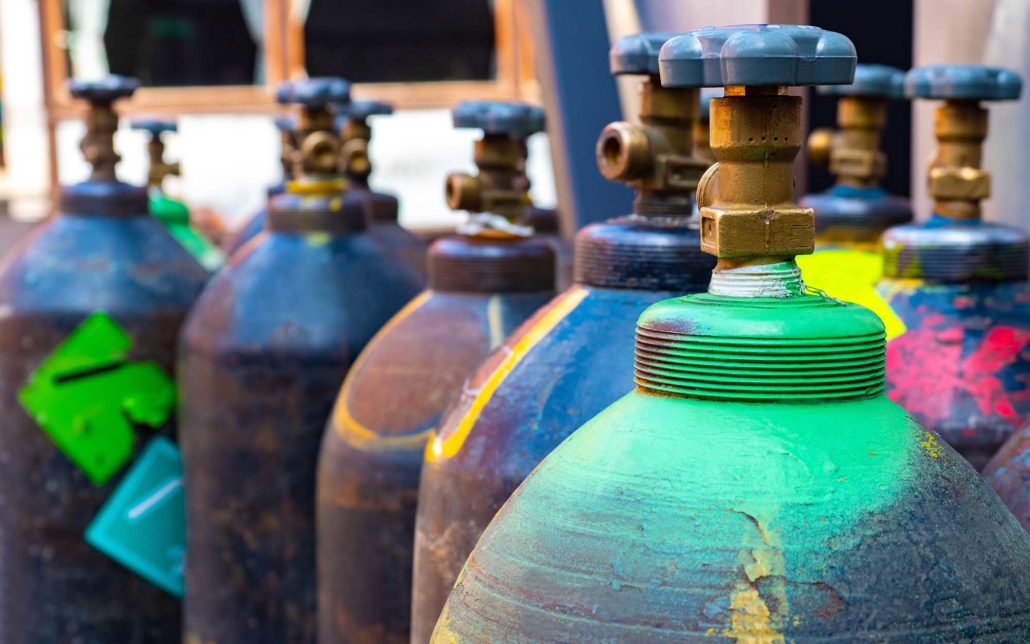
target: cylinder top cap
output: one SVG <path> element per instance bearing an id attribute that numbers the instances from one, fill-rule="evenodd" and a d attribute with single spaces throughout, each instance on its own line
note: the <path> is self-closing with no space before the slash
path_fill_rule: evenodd
<path id="1" fill-rule="evenodd" d="M 612 74 L 659 75 L 659 53 L 663 44 L 677 34 L 664 32 L 643 32 L 637 34 L 624 37 L 617 40 L 610 50 L 610 68 Z"/>
<path id="2" fill-rule="evenodd" d="M 331 105 L 350 105 L 350 83 L 344 79 L 332 77 L 318 77 L 299 81 L 285 82 L 278 87 L 276 95 L 277 102 L 281 104 L 296 104 L 309 108 L 325 108 Z"/>
<path id="3" fill-rule="evenodd" d="M 140 85 L 139 79 L 117 75 L 109 75 L 101 79 L 93 80 L 71 79 L 68 83 L 69 91 L 73 97 L 87 100 L 91 103 L 102 104 L 109 104 L 118 99 L 132 96 Z"/>
<path id="4" fill-rule="evenodd" d="M 1020 97 L 1022 84 L 1019 74 L 1009 69 L 976 65 L 939 65 L 914 68 L 906 74 L 904 84 L 906 95 L 911 98 L 989 100 L 1015 100 Z"/>
<path id="5" fill-rule="evenodd" d="M 133 119 L 130 124 L 132 130 L 140 130 L 148 132 L 155 136 L 165 132 L 177 132 L 178 128 L 176 122 L 172 120 L 167 120 L 151 118 L 145 118 L 143 119 Z"/>
<path id="6" fill-rule="evenodd" d="M 486 134 L 505 134 L 514 139 L 524 139 L 545 129 L 545 114 L 542 108 L 522 103 L 497 101 L 463 101 L 455 106 L 452 111 L 454 128 L 482 129 Z"/>
<path id="7" fill-rule="evenodd" d="M 858 64 L 855 71 L 854 83 L 847 85 L 832 85 L 821 87 L 817 90 L 820 94 L 840 96 L 860 96 L 891 99 L 899 99 L 904 98 L 904 84 L 905 74 L 902 70 L 889 66 L 877 64 Z"/>
<path id="8" fill-rule="evenodd" d="M 854 45 L 845 35 L 810 26 L 790 25 L 742 25 L 722 28 L 708 27 L 675 37 L 664 44 L 659 55 L 662 84 L 668 87 L 784 86 L 847 84 L 853 82 L 857 57 Z"/>

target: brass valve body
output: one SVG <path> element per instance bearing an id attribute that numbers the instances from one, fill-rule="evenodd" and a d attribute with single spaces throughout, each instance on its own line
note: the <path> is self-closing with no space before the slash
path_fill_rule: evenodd
<path id="1" fill-rule="evenodd" d="M 169 163 L 164 160 L 165 143 L 161 140 L 160 134 L 155 134 L 148 142 L 147 148 L 150 161 L 149 166 L 147 185 L 150 187 L 160 188 L 165 177 L 171 175 L 180 176 L 180 164 L 177 162 L 173 163 Z"/>
<path id="2" fill-rule="evenodd" d="M 301 112 L 297 130 L 298 146 L 294 154 L 294 176 L 315 175 L 335 175 L 338 171 L 340 148 L 339 138 L 334 131 L 334 117 L 328 109 L 304 107 Z"/>
<path id="3" fill-rule="evenodd" d="M 367 185 L 368 178 L 372 170 L 371 163 L 368 153 L 368 148 L 372 133 L 371 128 L 365 119 L 347 119 L 343 127 L 340 136 L 341 142 L 340 171 L 350 179 L 362 185 Z"/>
<path id="4" fill-rule="evenodd" d="M 710 104 L 711 120 L 711 147 L 718 162 L 706 172 L 698 188 L 697 198 L 701 216 L 701 245 L 703 250 L 718 257 L 720 269 L 785 261 L 799 254 L 811 254 L 814 249 L 814 210 L 797 206 L 794 200 L 793 162 L 802 144 L 801 117 L 802 98 L 786 95 L 786 87 L 727 87 L 725 97 L 712 99 Z"/>
<path id="5" fill-rule="evenodd" d="M 96 181 L 116 181 L 115 167 L 121 158 L 114 149 L 114 135 L 117 130 L 119 119 L 111 103 L 90 103 L 85 117 L 86 133 L 80 143 L 80 148 L 86 160 L 92 165 L 91 180 Z"/>
<path id="6" fill-rule="evenodd" d="M 456 172 L 447 177 L 446 198 L 449 208 L 456 210 L 467 210 L 471 212 L 487 212 L 500 215 L 513 222 L 521 217 L 525 206 L 530 202 L 528 194 L 528 182 L 524 180 L 524 164 L 528 151 L 525 141 L 513 139 L 507 135 L 495 134 L 485 134 L 475 145 L 474 159 L 479 171 L 476 176 Z"/>
<path id="7" fill-rule="evenodd" d="M 280 162 L 282 166 L 283 174 L 285 180 L 289 180 L 294 177 L 295 167 L 295 159 L 297 151 L 296 133 L 290 129 L 285 129 L 280 130 L 281 138 L 281 145 Z"/>
<path id="8" fill-rule="evenodd" d="M 649 77 L 640 86 L 640 124 L 618 122 L 607 125 L 598 141 L 595 153 L 600 171 L 608 180 L 624 182 L 638 191 L 638 200 L 643 201 L 656 198 L 668 202 L 680 201 L 687 206 L 710 162 L 694 156 L 694 125 L 698 116 L 699 90 L 694 88 L 663 88 L 656 77 Z"/>
<path id="9" fill-rule="evenodd" d="M 881 133 L 886 124 L 887 110 L 887 100 L 880 97 L 858 96 L 841 96 L 837 105 L 837 120 L 840 129 L 819 128 L 810 134 L 808 142 L 808 151 L 813 164 L 828 165 L 829 171 L 837 177 L 840 184 L 861 188 L 877 186 L 880 179 L 886 174 L 887 166 L 886 156 L 880 149 Z"/>
<path id="10" fill-rule="evenodd" d="M 948 100 L 935 111 L 935 131 L 937 146 L 930 159 L 928 171 L 928 192 L 935 201 L 935 213 L 958 219 L 978 219 L 981 215 L 980 200 L 990 197 L 990 174 L 982 169 L 982 146 L 988 131 L 988 112 L 976 100 Z"/>

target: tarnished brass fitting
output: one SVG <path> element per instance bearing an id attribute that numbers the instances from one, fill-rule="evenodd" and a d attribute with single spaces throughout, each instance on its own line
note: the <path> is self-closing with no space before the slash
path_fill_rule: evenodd
<path id="1" fill-rule="evenodd" d="M 86 133 L 80 143 L 80 148 L 86 160 L 92 165 L 91 181 L 116 181 L 115 168 L 120 159 L 114 148 L 114 135 L 118 127 L 119 118 L 113 107 L 114 101 L 132 96 L 139 85 L 139 81 L 134 78 L 111 75 L 99 81 L 86 81 L 74 79 L 69 82 L 69 90 L 73 97 L 87 100 L 89 106 L 85 118 Z"/>
<path id="2" fill-rule="evenodd" d="M 701 242 L 703 250 L 720 258 L 720 265 L 762 264 L 789 259 L 797 255 L 813 253 L 814 247 L 814 211 L 795 204 L 793 162 L 802 144 L 801 117 L 802 98 L 788 95 L 786 86 L 726 87 L 725 97 L 711 100 L 711 147 L 718 162 L 706 172 L 697 189 L 697 200 L 701 215 Z"/>
<path id="3" fill-rule="evenodd" d="M 499 215 L 510 222 L 516 222 L 522 218 L 526 206 L 532 204 L 528 194 L 529 184 L 525 169 L 528 153 L 527 140 L 529 136 L 544 129 L 544 113 L 540 108 L 520 103 L 481 101 L 467 101 L 456 105 L 452 113 L 455 127 L 483 130 L 483 138 L 475 142 L 474 159 L 479 171 L 476 176 L 460 173 L 449 174 L 446 184 L 446 197 L 449 207 L 456 210 Z"/>
<path id="4" fill-rule="evenodd" d="M 297 141 L 296 126 L 294 120 L 289 117 L 280 117 L 275 120 L 275 125 L 279 131 L 281 140 L 280 159 L 284 180 L 289 180 L 293 178 L 295 158 L 297 151 Z"/>
<path id="5" fill-rule="evenodd" d="M 283 83 L 277 93 L 277 102 L 286 105 L 300 105 L 300 111 L 296 132 L 296 149 L 293 153 L 293 176 L 298 179 L 302 178 L 318 181 L 332 180 L 339 176 L 340 139 L 336 132 L 334 110 L 338 106 L 347 106 L 350 102 L 350 83 L 340 78 L 313 78 L 300 81 Z"/>
<path id="6" fill-rule="evenodd" d="M 147 147 L 149 159 L 149 167 L 147 184 L 148 188 L 161 188 L 164 178 L 171 175 L 180 176 L 180 163 L 168 163 L 164 158 L 165 145 L 161 135 L 167 132 L 177 132 L 176 122 L 156 119 L 136 119 L 131 124 L 132 129 L 147 132 L 149 136 Z"/>
<path id="7" fill-rule="evenodd" d="M 862 188 L 876 186 L 881 178 L 886 174 L 887 162 L 885 154 L 880 150 L 881 132 L 886 125 L 887 99 L 883 97 L 867 96 L 840 96 L 837 106 L 837 120 L 840 129 L 820 128 L 813 131 L 808 138 L 808 151 L 811 161 L 818 165 L 826 165 L 838 179 L 838 183 Z"/>
<path id="8" fill-rule="evenodd" d="M 976 100 L 961 100 L 953 99 L 945 102 L 935 110 L 935 133 L 938 143 L 928 164 L 928 192 L 935 201 L 935 212 L 945 216 L 960 219 L 978 219 L 981 215 L 980 201 L 990 196 L 990 174 L 981 169 L 982 157 L 982 146 L 988 131 L 988 111 Z"/>
<path id="9" fill-rule="evenodd" d="M 388 115 L 393 113 L 393 106 L 389 103 L 371 100 L 355 100 L 344 106 L 339 106 L 338 111 L 339 116 L 338 125 L 341 143 L 340 170 L 352 184 L 361 187 L 368 187 L 368 179 L 372 169 L 369 153 L 369 145 L 372 135 L 372 129 L 368 121 L 369 117 L 375 115 Z"/>
<path id="10" fill-rule="evenodd" d="M 671 206 L 679 206 L 680 212 L 691 212 L 691 197 L 705 171 L 712 164 L 694 156 L 694 126 L 699 110 L 699 90 L 692 88 L 663 88 L 656 74 L 645 78 L 640 87 L 640 123 L 616 122 L 605 127 L 598 140 L 595 153 L 599 169 L 607 179 L 626 183 L 638 191 L 635 209 L 640 214 L 663 213 Z"/>

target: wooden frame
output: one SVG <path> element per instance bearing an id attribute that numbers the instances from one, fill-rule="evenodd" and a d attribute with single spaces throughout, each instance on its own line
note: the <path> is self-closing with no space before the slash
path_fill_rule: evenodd
<path id="1" fill-rule="evenodd" d="M 532 46 L 527 22 L 524 18 L 520 0 L 495 0 L 494 7 L 497 65 L 496 79 L 489 81 L 458 81 L 407 83 L 376 83 L 356 84 L 353 89 L 354 96 L 392 102 L 399 109 L 438 108 L 449 107 L 458 101 L 472 98 L 488 100 L 532 100 L 536 94 L 532 69 Z M 306 74 L 304 57 L 303 24 L 286 8 L 286 57 L 287 73 L 290 78 L 303 78 Z"/>
<path id="2" fill-rule="evenodd" d="M 276 113 L 283 109 L 274 102 L 274 87 L 285 78 L 285 0 L 264 0 L 266 82 L 264 86 L 189 87 L 179 88 L 142 88 L 130 99 L 119 103 L 119 112 L 126 115 L 142 113 L 157 115 L 171 115 L 197 113 Z M 63 0 L 39 0 L 41 35 L 43 54 L 44 90 L 49 122 L 55 123 L 61 120 L 81 117 L 85 108 L 71 97 L 65 85 L 69 75 L 64 43 L 66 28 L 64 21 Z"/>

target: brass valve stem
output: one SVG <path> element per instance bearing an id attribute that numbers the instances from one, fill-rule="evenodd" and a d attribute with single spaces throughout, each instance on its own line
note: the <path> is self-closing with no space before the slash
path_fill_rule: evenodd
<path id="1" fill-rule="evenodd" d="M 294 178 L 297 149 L 296 133 L 289 129 L 280 129 L 281 143 L 280 163 L 281 163 L 284 181 L 288 181 Z"/>
<path id="2" fill-rule="evenodd" d="M 80 143 L 80 148 L 85 158 L 92 166 L 90 179 L 94 181 L 116 181 L 115 167 L 121 158 L 114 149 L 114 135 L 117 130 L 119 118 L 111 103 L 90 102 L 85 118 L 86 133 Z"/>
<path id="3" fill-rule="evenodd" d="M 710 162 L 694 157 L 694 128 L 699 112 L 699 90 L 695 88 L 664 88 L 656 76 L 650 76 L 642 82 L 639 89 L 640 101 L 640 123 L 617 122 L 606 126 L 598 141 L 596 155 L 600 171 L 608 180 L 624 182 L 638 192 L 638 210 L 645 204 L 661 203 L 679 206 L 679 210 L 689 214 L 691 197 Z"/>
<path id="4" fill-rule="evenodd" d="M 524 174 L 524 161 L 527 155 L 526 141 L 514 139 L 505 134 L 485 134 L 475 145 L 474 159 L 479 171 L 476 176 L 458 173 L 450 175 L 447 180 L 446 195 L 448 206 L 455 210 L 467 210 L 471 212 L 487 212 L 500 215 L 513 222 L 522 217 L 524 207 L 528 201 L 528 182 L 520 181 Z"/>
<path id="5" fill-rule="evenodd" d="M 372 169 L 368 149 L 372 131 L 366 119 L 347 119 L 341 131 L 341 157 L 340 161 L 341 171 L 353 185 L 364 188 L 368 188 L 368 179 Z"/>
<path id="6" fill-rule="evenodd" d="M 982 146 L 988 131 L 988 111 L 975 100 L 948 100 L 935 111 L 935 133 L 938 144 L 929 161 L 928 186 L 929 194 L 934 200 L 935 213 L 957 219 L 979 219 L 981 215 L 980 201 L 990 196 L 990 174 L 982 169 Z"/>
<path id="7" fill-rule="evenodd" d="M 787 87 L 726 87 L 724 98 L 715 98 L 710 102 L 711 124 L 711 147 L 718 162 L 706 172 L 698 188 L 697 196 L 701 217 L 701 244 L 703 250 L 718 257 L 717 270 L 790 261 L 798 254 L 808 254 L 814 251 L 814 210 L 797 206 L 794 199 L 794 160 L 802 144 L 801 116 L 802 98 L 787 95 Z"/>
<path id="8" fill-rule="evenodd" d="M 336 134 L 333 114 L 326 108 L 304 107 L 301 111 L 297 130 L 298 146 L 294 154 L 294 176 L 299 177 L 306 176 L 326 178 L 337 176 L 340 151 L 340 142 Z"/>
<path id="9" fill-rule="evenodd" d="M 148 187 L 156 188 L 160 188 L 165 177 L 172 175 L 178 176 L 180 173 L 180 163 L 167 163 L 164 159 L 165 144 L 161 139 L 160 134 L 155 133 L 148 142 L 147 148 L 150 161 L 147 183 Z"/>
<path id="10" fill-rule="evenodd" d="M 840 129 L 836 144 L 830 154 L 830 171 L 838 177 L 838 183 L 860 188 L 875 187 L 886 173 L 886 155 L 880 150 L 881 132 L 886 125 L 887 115 L 887 99 L 862 96 L 843 96 L 838 102 L 837 118 Z"/>

